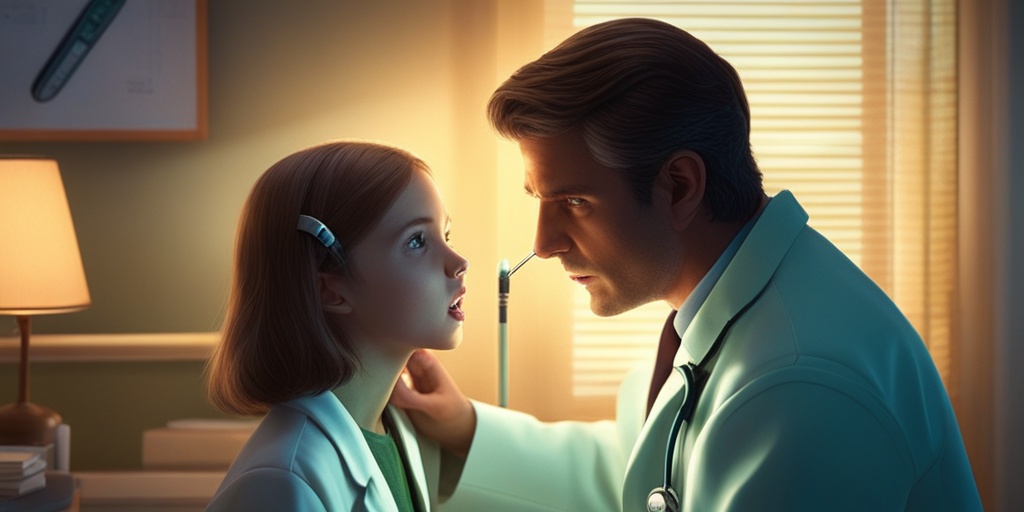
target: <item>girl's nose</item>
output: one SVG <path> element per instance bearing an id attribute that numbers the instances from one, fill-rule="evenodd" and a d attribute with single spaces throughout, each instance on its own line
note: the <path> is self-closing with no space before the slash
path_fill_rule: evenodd
<path id="1" fill-rule="evenodd" d="M 453 250 L 451 250 L 453 257 L 449 260 L 448 267 L 448 273 L 451 277 L 456 278 L 463 276 L 468 270 L 470 262 L 458 253 Z"/>

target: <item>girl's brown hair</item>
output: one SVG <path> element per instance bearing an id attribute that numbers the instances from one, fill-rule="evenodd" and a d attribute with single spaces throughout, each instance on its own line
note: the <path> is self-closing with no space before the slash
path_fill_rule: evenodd
<path id="1" fill-rule="evenodd" d="M 347 381 L 359 367 L 358 355 L 344 334 L 324 317 L 317 285 L 317 272 L 332 272 L 352 277 L 351 263 L 340 264 L 316 238 L 297 229 L 299 214 L 317 218 L 333 232 L 345 253 L 356 245 L 381 219 L 417 170 L 430 173 L 424 161 L 402 150 L 379 144 L 363 142 L 331 142 L 299 151 L 272 165 L 255 183 L 241 213 L 236 240 L 235 265 L 222 338 L 207 366 L 208 394 L 213 405 L 226 412 L 247 415 L 264 413 L 273 404 L 330 390 Z"/>

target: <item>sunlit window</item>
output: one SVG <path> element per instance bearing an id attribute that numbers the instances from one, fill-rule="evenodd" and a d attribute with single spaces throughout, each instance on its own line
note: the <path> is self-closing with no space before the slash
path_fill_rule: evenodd
<path id="1" fill-rule="evenodd" d="M 744 83 L 751 107 L 753 147 L 770 196 L 785 188 L 791 190 L 809 213 L 811 225 L 836 244 L 892 297 L 923 336 L 948 386 L 953 378 L 949 365 L 950 321 L 956 265 L 956 139 L 955 8 L 953 0 L 806 0 L 781 3 L 764 0 L 645 2 L 575 0 L 570 11 L 549 7 L 549 26 L 571 23 L 570 31 L 614 18 L 638 16 L 657 18 L 678 25 L 704 41 L 736 67 Z M 576 290 L 573 337 L 573 395 L 581 398 L 613 396 L 624 372 L 640 361 L 651 358 L 668 306 L 655 303 L 618 317 L 598 318 L 589 311 L 587 293 L 581 288 Z"/>

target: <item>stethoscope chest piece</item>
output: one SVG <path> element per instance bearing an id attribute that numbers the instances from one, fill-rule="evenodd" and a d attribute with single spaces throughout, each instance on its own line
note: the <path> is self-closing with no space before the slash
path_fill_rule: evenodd
<path id="1" fill-rule="evenodd" d="M 675 491 L 670 488 L 657 487 L 650 492 L 647 499 L 647 508 L 648 512 L 678 512 L 679 508 L 679 501 Z"/>
<path id="2" fill-rule="evenodd" d="M 676 444 L 676 439 L 680 434 L 681 428 L 691 418 L 701 390 L 697 386 L 697 375 L 699 368 L 691 363 L 673 368 L 683 377 L 682 401 L 671 426 L 666 446 L 663 479 L 663 486 L 654 488 L 649 494 L 647 501 L 647 512 L 679 512 L 679 498 L 675 490 L 671 488 L 672 465 Z"/>
<path id="3" fill-rule="evenodd" d="M 673 367 L 683 378 L 682 391 L 683 395 L 679 408 L 671 425 L 666 445 L 662 486 L 654 488 L 649 494 L 647 500 L 647 512 L 678 512 L 680 508 L 678 493 L 671 487 L 673 468 L 673 458 L 675 454 L 677 437 L 684 433 L 683 427 L 691 420 L 698 401 L 711 371 L 706 365 L 714 359 L 725 339 L 726 335 L 736 321 L 758 298 L 765 288 L 763 288 L 729 319 L 709 349 L 697 364 L 691 363 Z"/>

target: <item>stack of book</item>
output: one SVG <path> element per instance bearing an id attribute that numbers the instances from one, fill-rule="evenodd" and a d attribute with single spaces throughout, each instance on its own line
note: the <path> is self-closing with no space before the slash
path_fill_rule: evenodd
<path id="1" fill-rule="evenodd" d="M 47 466 L 47 453 L 50 447 L 22 446 L 7 446 L 0 446 L 0 499 L 21 496 L 44 488 L 46 484 L 45 473 Z"/>

